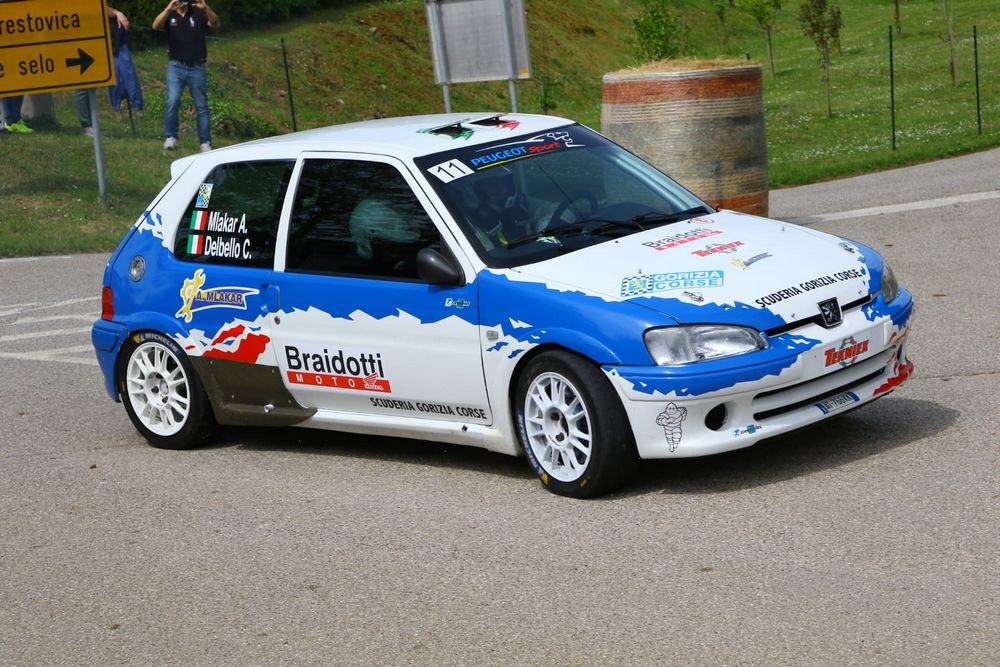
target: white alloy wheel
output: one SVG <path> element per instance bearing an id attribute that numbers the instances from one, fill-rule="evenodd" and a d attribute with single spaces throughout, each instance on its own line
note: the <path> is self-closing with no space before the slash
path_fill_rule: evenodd
<path id="1" fill-rule="evenodd" d="M 165 437 L 176 435 L 189 420 L 191 408 L 191 388 L 185 368 L 171 350 L 159 342 L 146 341 L 138 345 L 128 359 L 125 376 L 125 393 L 137 420 L 154 435 Z"/>
<path id="2" fill-rule="evenodd" d="M 592 431 L 591 418 L 577 388 L 565 377 L 555 372 L 546 372 L 535 377 L 529 385 L 524 402 L 525 427 L 528 444 L 535 458 L 546 473 L 556 480 L 563 482 L 575 482 L 584 475 L 591 460 L 592 446 Z"/>

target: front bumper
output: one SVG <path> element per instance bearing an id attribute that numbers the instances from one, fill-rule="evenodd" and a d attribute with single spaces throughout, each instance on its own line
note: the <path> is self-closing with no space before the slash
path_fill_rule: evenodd
<path id="1" fill-rule="evenodd" d="M 891 315 L 869 320 L 860 310 L 845 318 L 843 325 L 830 330 L 813 325 L 794 332 L 795 342 L 809 347 L 791 352 L 782 360 L 778 353 L 766 364 L 746 364 L 723 371 L 713 371 L 710 364 L 690 366 L 684 369 L 616 367 L 606 368 L 621 397 L 631 424 L 639 455 L 643 458 L 667 458 L 703 456 L 747 447 L 764 438 L 787 433 L 863 405 L 890 393 L 913 373 L 913 366 L 907 357 L 907 337 L 913 305 L 908 294 L 902 305 Z M 714 385 L 719 388 L 701 391 Z"/>

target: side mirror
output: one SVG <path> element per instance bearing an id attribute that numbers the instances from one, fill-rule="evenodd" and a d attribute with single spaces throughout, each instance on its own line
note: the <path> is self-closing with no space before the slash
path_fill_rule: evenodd
<path id="1" fill-rule="evenodd" d="M 449 252 L 443 253 L 431 248 L 423 248 L 417 253 L 416 264 L 417 275 L 426 282 L 437 285 L 452 285 L 456 286 L 464 284 L 464 276 L 457 262 Z"/>

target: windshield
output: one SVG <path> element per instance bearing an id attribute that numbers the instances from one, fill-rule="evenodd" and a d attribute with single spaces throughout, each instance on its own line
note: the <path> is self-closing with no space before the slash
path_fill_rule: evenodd
<path id="1" fill-rule="evenodd" d="M 415 160 L 485 263 L 492 267 L 505 268 L 536 262 L 564 253 L 713 211 L 710 207 L 661 172 L 600 135 L 579 125 L 571 125 L 539 134 L 516 137 L 484 146 L 467 147 L 423 157 Z"/>

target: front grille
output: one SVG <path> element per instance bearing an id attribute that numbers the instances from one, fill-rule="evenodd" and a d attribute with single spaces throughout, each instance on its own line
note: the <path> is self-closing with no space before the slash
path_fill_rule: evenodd
<path id="1" fill-rule="evenodd" d="M 779 389 L 760 393 L 753 399 L 754 420 L 764 420 L 814 404 L 867 383 L 885 373 L 887 365 L 891 359 L 892 351 L 886 350 L 876 356 L 817 378 Z"/>
<path id="2" fill-rule="evenodd" d="M 764 333 L 770 337 L 777 336 L 810 324 L 816 324 L 823 326 L 822 315 L 818 313 L 812 317 L 798 320 L 765 331 Z M 876 297 L 872 293 L 859 299 L 842 306 L 842 313 L 845 315 L 850 311 L 863 307 L 872 301 Z"/>

